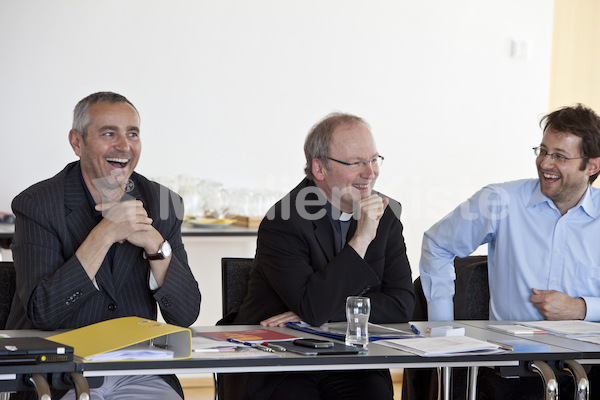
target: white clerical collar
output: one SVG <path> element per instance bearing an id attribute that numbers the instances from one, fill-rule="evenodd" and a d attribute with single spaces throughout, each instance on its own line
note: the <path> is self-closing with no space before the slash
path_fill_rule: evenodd
<path id="1" fill-rule="evenodd" d="M 353 213 L 350 213 L 342 212 L 339 218 L 340 221 L 345 222 L 349 221 L 353 216 Z"/>

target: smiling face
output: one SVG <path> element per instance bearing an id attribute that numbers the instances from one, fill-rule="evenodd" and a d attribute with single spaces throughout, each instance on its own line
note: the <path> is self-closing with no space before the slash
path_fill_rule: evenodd
<path id="1" fill-rule="evenodd" d="M 536 164 L 542 193 L 552 200 L 556 206 L 563 215 L 578 203 L 588 187 L 589 177 L 596 172 L 598 159 L 589 159 L 587 165 L 581 170 L 583 159 L 566 160 L 565 162 L 555 161 L 548 154 L 545 158 L 541 155 L 536 158 Z M 570 133 L 559 132 L 547 129 L 544 133 L 540 148 L 551 154 L 561 154 L 569 158 L 582 157 L 581 150 L 581 138 Z"/>
<path id="2" fill-rule="evenodd" d="M 379 167 L 367 163 L 356 168 L 333 161 L 314 158 L 311 163 L 316 186 L 324 192 L 329 202 L 339 207 L 342 211 L 350 213 L 354 211 L 354 204 L 370 195 L 379 174 Z M 378 156 L 378 154 L 373 137 L 368 127 L 361 123 L 355 123 L 350 125 L 344 124 L 337 127 L 333 132 L 328 155 L 332 158 L 349 163 L 360 161 L 370 160 Z"/>
<path id="3" fill-rule="evenodd" d="M 69 137 L 72 148 L 81 161 L 81 169 L 84 180 L 96 203 L 100 203 L 103 198 L 118 202 L 124 192 L 124 186 L 134 170 L 138 162 L 141 150 L 139 114 L 130 104 L 123 102 L 114 103 L 100 102 L 91 105 L 88 111 L 89 122 L 85 136 L 75 130 L 70 130 Z"/>

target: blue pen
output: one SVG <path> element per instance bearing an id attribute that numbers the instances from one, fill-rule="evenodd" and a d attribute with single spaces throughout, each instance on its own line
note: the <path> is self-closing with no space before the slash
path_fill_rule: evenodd
<path id="1" fill-rule="evenodd" d="M 249 342 L 245 342 L 237 340 L 232 338 L 228 338 L 227 341 L 234 343 L 241 344 L 258 349 L 263 351 L 270 352 L 274 352 L 274 350 L 268 347 L 262 345 Z"/>
<path id="2" fill-rule="evenodd" d="M 415 325 L 412 324 L 410 325 L 411 329 L 415 334 L 420 335 L 420 331 L 419 330 Z"/>

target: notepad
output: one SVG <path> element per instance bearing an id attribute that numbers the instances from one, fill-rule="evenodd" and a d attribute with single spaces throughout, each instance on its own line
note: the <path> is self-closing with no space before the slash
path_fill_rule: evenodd
<path id="1" fill-rule="evenodd" d="M 375 343 L 395 348 L 423 356 L 427 357 L 438 356 L 450 356 L 462 354 L 487 354 L 500 352 L 499 345 L 476 339 L 466 336 L 443 336 L 439 337 L 429 337 L 410 339 L 381 340 Z"/>
<path id="2" fill-rule="evenodd" d="M 504 325 L 488 325 L 487 328 L 501 332 L 516 335 L 521 335 L 542 334 L 547 333 L 547 331 L 532 326 L 528 326 L 516 324 L 508 324 Z"/>

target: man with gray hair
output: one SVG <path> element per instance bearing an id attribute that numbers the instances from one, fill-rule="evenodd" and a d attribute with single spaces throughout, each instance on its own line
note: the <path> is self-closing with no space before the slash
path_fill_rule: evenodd
<path id="1" fill-rule="evenodd" d="M 357 295 L 370 297 L 371 305 L 370 321 L 376 323 L 406 323 L 412 315 L 415 300 L 410 269 L 403 238 L 399 203 L 373 191 L 383 159 L 377 150 L 370 128 L 366 122 L 353 115 L 337 113 L 329 115 L 311 129 L 305 141 L 306 178 L 267 213 L 259 228 L 255 263 L 250 273 L 248 294 L 238 311 L 226 316 L 221 323 L 260 324 L 264 326 L 281 326 L 288 322 L 302 320 L 314 326 L 333 321 L 345 321 L 345 302 L 347 297 Z M 227 376 L 225 382 L 226 398 L 271 399 L 393 399 L 393 387 L 388 369 L 365 371 L 339 371 L 269 374 L 248 374 L 246 384 L 231 384 L 237 377 Z M 242 389 L 243 393 L 229 395 L 230 389 Z"/>
<path id="2" fill-rule="evenodd" d="M 73 129 L 69 133 L 69 143 L 80 160 L 69 164 L 54 177 L 31 186 L 14 199 L 12 205 L 16 220 L 12 249 L 17 280 L 16 291 L 6 329 L 73 329 L 117 317 L 134 316 L 155 320 L 157 316 L 157 302 L 167 323 L 183 326 L 190 326 L 199 315 L 200 291 L 190 269 L 181 237 L 181 199 L 174 193 L 134 172 L 141 153 L 140 122 L 138 111 L 125 97 L 112 92 L 99 92 L 80 100 L 74 111 Z M 141 376 L 107 377 L 100 389 L 92 389 L 92 399 L 126 398 L 165 399 L 180 399 L 181 387 L 175 377 Z M 75 398 L 72 389 L 64 398 Z M 54 393 L 53 398 L 62 397 L 63 393 Z"/>

